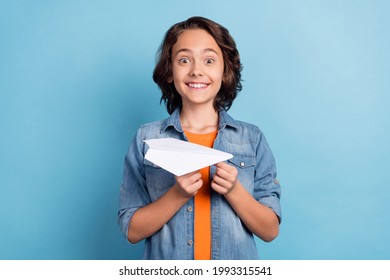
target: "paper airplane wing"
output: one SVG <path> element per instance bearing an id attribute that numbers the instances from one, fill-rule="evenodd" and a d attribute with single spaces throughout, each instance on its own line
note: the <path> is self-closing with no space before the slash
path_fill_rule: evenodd
<path id="1" fill-rule="evenodd" d="M 177 176 L 180 176 L 205 167 L 224 161 L 233 157 L 233 155 L 214 149 L 195 144 L 189 142 L 171 138 L 163 138 L 159 139 L 143 140 L 148 144 L 149 148 L 145 156 L 146 159 Z"/>

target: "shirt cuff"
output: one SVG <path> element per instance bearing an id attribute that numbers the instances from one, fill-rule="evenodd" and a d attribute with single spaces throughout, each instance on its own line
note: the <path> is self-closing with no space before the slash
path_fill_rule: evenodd
<path id="1" fill-rule="evenodd" d="M 282 217 L 280 202 L 279 198 L 275 196 L 271 196 L 267 197 L 263 197 L 259 199 L 259 202 L 264 205 L 272 209 L 278 217 L 279 221 L 279 223 L 281 223 Z"/>

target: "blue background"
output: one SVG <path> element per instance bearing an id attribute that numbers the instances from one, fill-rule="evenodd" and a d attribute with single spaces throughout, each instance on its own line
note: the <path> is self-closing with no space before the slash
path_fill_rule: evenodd
<path id="1" fill-rule="evenodd" d="M 167 117 L 164 106 L 159 105 L 160 92 L 151 79 L 156 51 L 166 30 L 173 24 L 194 15 L 209 17 L 227 27 L 236 41 L 242 58 L 244 87 L 229 112 L 236 118 L 259 125 L 265 133 L 275 156 L 283 189 L 282 203 L 284 216 L 279 238 L 269 244 L 257 240 L 261 259 L 390 259 L 390 184 L 389 159 L 390 43 L 390 5 L 388 1 L 209 1 L 2 1 L 0 5 L 0 259 L 136 259 L 142 257 L 142 243 L 131 247 L 122 236 L 116 224 L 119 190 L 124 155 L 139 124 Z"/>

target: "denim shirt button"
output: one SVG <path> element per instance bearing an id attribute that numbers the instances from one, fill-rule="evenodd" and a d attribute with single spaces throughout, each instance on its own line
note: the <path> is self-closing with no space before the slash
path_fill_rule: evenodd
<path id="1" fill-rule="evenodd" d="M 192 240 L 188 240 L 187 243 L 190 247 L 193 243 L 193 241 Z"/>
<path id="2" fill-rule="evenodd" d="M 193 207 L 192 206 L 188 206 L 187 209 L 188 212 L 192 212 L 193 211 Z"/>
<path id="3" fill-rule="evenodd" d="M 244 167 L 245 165 L 244 161 L 243 163 L 242 161 L 240 164 L 241 167 Z"/>

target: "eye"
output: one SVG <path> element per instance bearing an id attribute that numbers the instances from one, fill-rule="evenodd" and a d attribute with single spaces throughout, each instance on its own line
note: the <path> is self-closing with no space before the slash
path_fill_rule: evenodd
<path id="1" fill-rule="evenodd" d="M 205 61 L 206 64 L 211 64 L 215 62 L 215 60 L 211 58 L 207 58 Z"/>
<path id="2" fill-rule="evenodd" d="M 190 63 L 190 62 L 189 58 L 185 57 L 183 57 L 179 59 L 179 63 L 181 64 L 185 64 Z"/>

